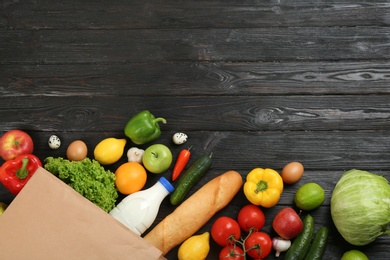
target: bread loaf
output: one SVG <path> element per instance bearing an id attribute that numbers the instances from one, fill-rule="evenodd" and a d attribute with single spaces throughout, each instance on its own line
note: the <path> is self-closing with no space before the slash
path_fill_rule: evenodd
<path id="1" fill-rule="evenodd" d="M 195 233 L 211 219 L 214 214 L 226 206 L 234 197 L 243 185 L 243 180 L 241 175 L 235 171 L 228 171 L 211 180 L 203 186 L 196 192 L 177 207 L 172 213 L 167 216 L 146 235 L 144 239 L 157 248 L 162 251 L 163 255 L 167 254 L 171 249 L 180 244 Z"/>

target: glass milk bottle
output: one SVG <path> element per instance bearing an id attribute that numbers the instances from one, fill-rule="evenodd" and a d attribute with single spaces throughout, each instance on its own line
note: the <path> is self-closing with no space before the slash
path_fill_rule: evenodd
<path id="1" fill-rule="evenodd" d="M 137 234 L 140 235 L 146 231 L 153 223 L 158 213 L 161 203 L 166 196 L 172 192 L 174 188 L 166 178 L 162 177 L 153 186 L 147 189 L 136 192 L 127 196 L 113 209 L 108 213 L 131 230 Z"/>

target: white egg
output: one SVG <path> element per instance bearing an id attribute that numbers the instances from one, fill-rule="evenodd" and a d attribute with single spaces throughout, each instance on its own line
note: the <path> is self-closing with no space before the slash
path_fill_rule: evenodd
<path id="1" fill-rule="evenodd" d="M 174 143 L 178 145 L 183 144 L 187 141 L 188 137 L 185 133 L 184 133 L 179 132 L 174 134 L 172 139 Z"/>
<path id="2" fill-rule="evenodd" d="M 51 135 L 48 141 L 48 144 L 51 149 L 58 149 L 61 145 L 61 141 L 59 137 L 55 135 Z"/>

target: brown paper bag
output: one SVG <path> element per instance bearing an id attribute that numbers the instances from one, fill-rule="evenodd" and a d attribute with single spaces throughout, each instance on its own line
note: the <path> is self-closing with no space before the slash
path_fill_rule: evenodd
<path id="1" fill-rule="evenodd" d="M 32 259 L 42 260 L 49 259 L 83 260 L 98 259 L 106 260 L 111 259 L 148 259 L 165 259 L 159 250 L 148 243 L 84 197 L 43 168 L 39 168 L 0 218 L 0 231 L 1 259 L 13 260 Z"/>

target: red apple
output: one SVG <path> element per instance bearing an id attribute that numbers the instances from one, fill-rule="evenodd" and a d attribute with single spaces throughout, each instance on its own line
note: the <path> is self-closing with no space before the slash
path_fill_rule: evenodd
<path id="1" fill-rule="evenodd" d="M 10 160 L 20 155 L 27 154 L 32 154 L 34 146 L 32 138 L 25 132 L 20 130 L 14 129 L 16 130 L 11 130 L 5 133 L 0 139 L 0 155 L 5 161 Z"/>
<path id="2" fill-rule="evenodd" d="M 301 219 L 294 209 L 290 207 L 286 207 L 279 211 L 276 215 L 274 219 L 272 224 L 273 228 L 279 236 L 285 239 L 289 239 L 289 240 L 299 235 L 301 232 L 303 228 L 303 223 Z"/>

